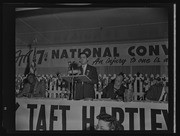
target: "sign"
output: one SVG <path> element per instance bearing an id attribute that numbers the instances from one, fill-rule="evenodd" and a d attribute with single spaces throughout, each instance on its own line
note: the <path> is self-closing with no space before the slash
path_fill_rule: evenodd
<path id="1" fill-rule="evenodd" d="M 97 125 L 98 121 L 96 118 L 97 115 L 99 115 L 101 110 L 105 110 L 109 114 L 114 116 L 119 121 L 121 126 L 126 130 L 167 130 L 168 120 L 168 103 L 139 102 L 128 102 L 106 101 L 86 101 L 82 100 L 76 101 L 72 100 L 50 99 L 41 99 L 17 98 L 16 101 L 19 106 L 17 107 L 16 112 L 16 130 L 32 130 L 37 131 L 42 130 L 46 131 L 53 130 L 85 130 L 89 126 L 93 126 Z"/>
<path id="2" fill-rule="evenodd" d="M 89 59 L 89 64 L 95 66 L 131 66 L 152 65 L 168 65 L 168 43 L 165 39 L 164 41 L 150 42 L 128 43 L 130 44 L 109 44 L 99 45 L 81 46 L 61 47 L 63 46 L 58 47 L 38 48 L 37 46 L 37 67 L 68 67 L 68 62 L 70 61 L 74 61 L 79 62 L 79 58 L 78 57 L 79 53 L 84 52 L 88 53 Z M 26 66 L 27 59 L 29 54 L 32 58 L 33 50 L 28 51 L 28 49 L 18 49 L 17 47 L 16 52 L 16 68 L 21 68 Z"/>

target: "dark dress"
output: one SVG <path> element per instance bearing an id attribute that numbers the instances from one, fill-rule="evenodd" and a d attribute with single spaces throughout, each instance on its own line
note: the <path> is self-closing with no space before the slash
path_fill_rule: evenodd
<path id="1" fill-rule="evenodd" d="M 123 102 L 124 100 L 124 94 L 126 87 L 125 86 L 121 84 L 120 88 L 118 89 L 114 88 L 114 83 L 109 83 L 108 86 L 107 86 L 102 90 L 103 94 L 102 93 L 102 98 L 108 98 L 115 99 L 122 98 Z"/>
<path id="2" fill-rule="evenodd" d="M 24 85 L 23 90 L 19 95 L 18 93 L 18 97 L 20 97 L 25 96 L 30 97 L 31 94 L 33 98 L 34 97 L 45 97 L 46 87 L 45 83 L 41 81 L 40 82 L 36 80 L 34 84 L 26 83 Z"/>
<path id="3" fill-rule="evenodd" d="M 163 87 L 163 84 L 162 83 L 159 83 L 152 85 L 148 90 L 146 93 L 146 97 L 148 100 L 155 101 L 159 101 L 162 91 Z"/>
<path id="4" fill-rule="evenodd" d="M 75 81 L 74 99 L 77 100 L 88 98 L 92 98 L 94 99 L 95 97 L 94 84 L 97 84 L 98 82 L 98 77 L 96 68 L 92 66 L 88 65 L 87 65 L 85 73 L 85 75 L 89 77 L 92 80 L 89 82 L 84 82 L 78 81 L 80 80 Z M 82 67 L 83 66 L 79 67 L 80 72 L 81 71 L 81 76 L 83 72 L 82 71 L 83 71 Z"/>

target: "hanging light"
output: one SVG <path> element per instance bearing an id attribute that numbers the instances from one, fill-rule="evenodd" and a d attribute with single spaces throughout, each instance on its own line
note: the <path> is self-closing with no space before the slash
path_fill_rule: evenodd
<path id="1" fill-rule="evenodd" d="M 91 5 L 91 3 L 59 3 L 56 5 L 61 5 L 74 6 L 82 6 Z"/>

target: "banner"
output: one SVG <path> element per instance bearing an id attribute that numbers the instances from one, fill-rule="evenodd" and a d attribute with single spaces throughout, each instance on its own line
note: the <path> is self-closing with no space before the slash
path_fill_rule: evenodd
<path id="1" fill-rule="evenodd" d="M 168 65 L 168 43 L 165 39 L 164 41 L 152 42 L 141 42 L 137 43 L 121 44 L 108 44 L 100 45 L 78 46 L 70 46 L 62 47 L 64 46 L 49 47 L 43 48 L 37 47 L 36 53 L 37 57 L 37 67 L 68 67 L 68 62 L 70 61 L 74 61 L 79 62 L 78 54 L 82 52 L 86 52 L 88 54 L 89 58 L 89 64 L 95 66 L 133 66 L 154 65 Z M 26 60 L 29 54 L 32 58 L 33 50 L 28 51 L 27 49 L 18 49 L 17 47 L 16 52 L 16 68 L 21 68 L 26 66 Z"/>
<path id="2" fill-rule="evenodd" d="M 168 103 L 139 102 L 129 102 L 107 101 L 102 101 L 98 100 L 94 101 L 86 101 L 82 100 L 76 101 L 72 100 L 50 99 L 39 99 L 17 98 L 16 101 L 18 106 L 16 110 L 16 130 L 30 130 L 37 131 L 42 130 L 46 131 L 53 130 L 84 130 L 89 126 L 93 126 L 97 125 L 98 121 L 96 118 L 97 115 L 99 115 L 101 110 L 105 110 L 107 114 L 113 115 L 119 121 L 121 126 L 126 130 L 168 130 Z"/>

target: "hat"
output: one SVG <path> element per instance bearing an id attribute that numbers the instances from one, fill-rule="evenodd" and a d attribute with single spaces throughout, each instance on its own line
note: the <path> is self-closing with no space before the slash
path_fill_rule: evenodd
<path id="1" fill-rule="evenodd" d="M 104 112 L 101 113 L 96 117 L 97 119 L 109 122 L 116 121 L 116 118 Z"/>

